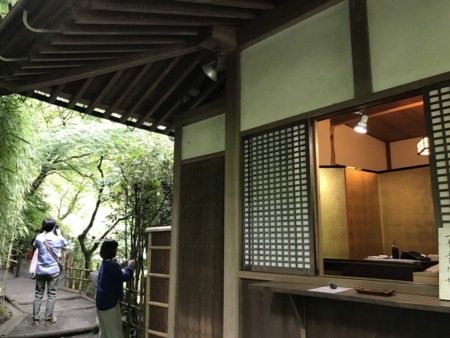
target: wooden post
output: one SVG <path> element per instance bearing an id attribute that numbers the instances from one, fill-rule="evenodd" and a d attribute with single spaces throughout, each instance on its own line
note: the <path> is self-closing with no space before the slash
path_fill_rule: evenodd
<path id="1" fill-rule="evenodd" d="M 240 237 L 239 231 L 240 227 L 240 197 L 239 192 L 240 172 L 240 99 L 238 77 L 239 71 L 239 52 L 231 53 L 227 58 L 227 73 L 225 115 L 225 189 L 224 212 L 224 301 L 223 324 L 223 338 L 239 338 L 240 334 L 239 319 L 240 315 L 239 296 L 239 281 Z"/>

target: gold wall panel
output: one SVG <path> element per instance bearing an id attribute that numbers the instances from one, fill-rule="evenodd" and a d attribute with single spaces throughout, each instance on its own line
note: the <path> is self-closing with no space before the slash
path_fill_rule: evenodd
<path id="1" fill-rule="evenodd" d="M 345 175 L 343 169 L 339 168 L 319 168 L 320 202 L 320 231 L 319 236 L 321 241 L 322 257 L 329 258 L 349 258 L 349 253 L 348 233 L 347 224 L 346 195 L 345 188 Z"/>
<path id="2" fill-rule="evenodd" d="M 349 237 L 349 259 L 361 259 L 371 255 L 376 255 L 383 254 L 381 225 L 377 174 L 373 173 L 349 169 L 345 169 L 347 198 L 348 235 Z"/>
<path id="3" fill-rule="evenodd" d="M 407 251 L 412 250 L 427 254 L 437 254 L 438 250 L 437 245 L 437 229 L 435 225 L 429 168 L 423 167 L 380 174 L 379 177 L 381 216 L 383 228 L 384 252 L 390 252 L 392 243 L 395 239 L 400 251 Z"/>
<path id="4" fill-rule="evenodd" d="M 435 224 L 429 171 L 429 167 L 423 167 L 378 174 L 350 169 L 336 168 L 320 168 L 319 173 L 320 199 L 320 230 L 319 235 L 321 247 L 321 258 L 338 258 L 361 259 L 372 255 L 391 254 L 391 246 L 395 239 L 400 251 L 414 250 L 426 254 L 434 254 L 438 253 L 437 242 L 437 230 Z"/>

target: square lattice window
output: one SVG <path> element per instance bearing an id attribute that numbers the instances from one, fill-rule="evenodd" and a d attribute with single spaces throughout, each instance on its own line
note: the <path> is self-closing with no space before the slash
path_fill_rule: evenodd
<path id="1" fill-rule="evenodd" d="M 309 150 L 308 128 L 306 122 L 246 137 L 243 141 L 243 264 L 245 270 L 278 272 L 282 270 L 298 273 L 307 273 L 311 274 L 314 269 L 314 246 L 312 233 L 313 225 L 311 214 Z"/>

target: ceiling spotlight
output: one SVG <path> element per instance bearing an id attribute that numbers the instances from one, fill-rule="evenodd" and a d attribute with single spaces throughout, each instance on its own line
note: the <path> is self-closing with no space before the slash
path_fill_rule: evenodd
<path id="1" fill-rule="evenodd" d="M 217 81 L 217 74 L 222 62 L 221 48 L 217 46 L 215 50 L 216 54 L 216 59 L 213 61 L 202 66 L 203 71 L 211 80 L 216 81 Z"/>
<path id="2" fill-rule="evenodd" d="M 358 123 L 354 128 L 355 131 L 362 134 L 366 134 L 367 132 L 367 124 L 368 116 L 364 114 L 361 113 L 361 117 L 359 122 Z"/>

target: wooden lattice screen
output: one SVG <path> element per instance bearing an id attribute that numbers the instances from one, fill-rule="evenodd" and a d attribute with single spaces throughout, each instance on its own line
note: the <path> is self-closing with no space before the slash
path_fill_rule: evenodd
<path id="1" fill-rule="evenodd" d="M 435 206 L 435 219 L 438 227 L 450 227 L 450 150 L 448 146 L 450 142 L 450 83 L 445 83 L 424 90 L 424 101 L 425 117 L 431 146 L 430 153 L 430 170 L 432 182 L 434 206 Z"/>
<path id="2" fill-rule="evenodd" d="M 243 264 L 244 270 L 294 273 L 299 274 L 313 274 L 315 270 L 314 258 L 314 228 L 310 184 L 309 137 L 308 123 L 296 124 L 248 136 L 243 139 Z"/>

